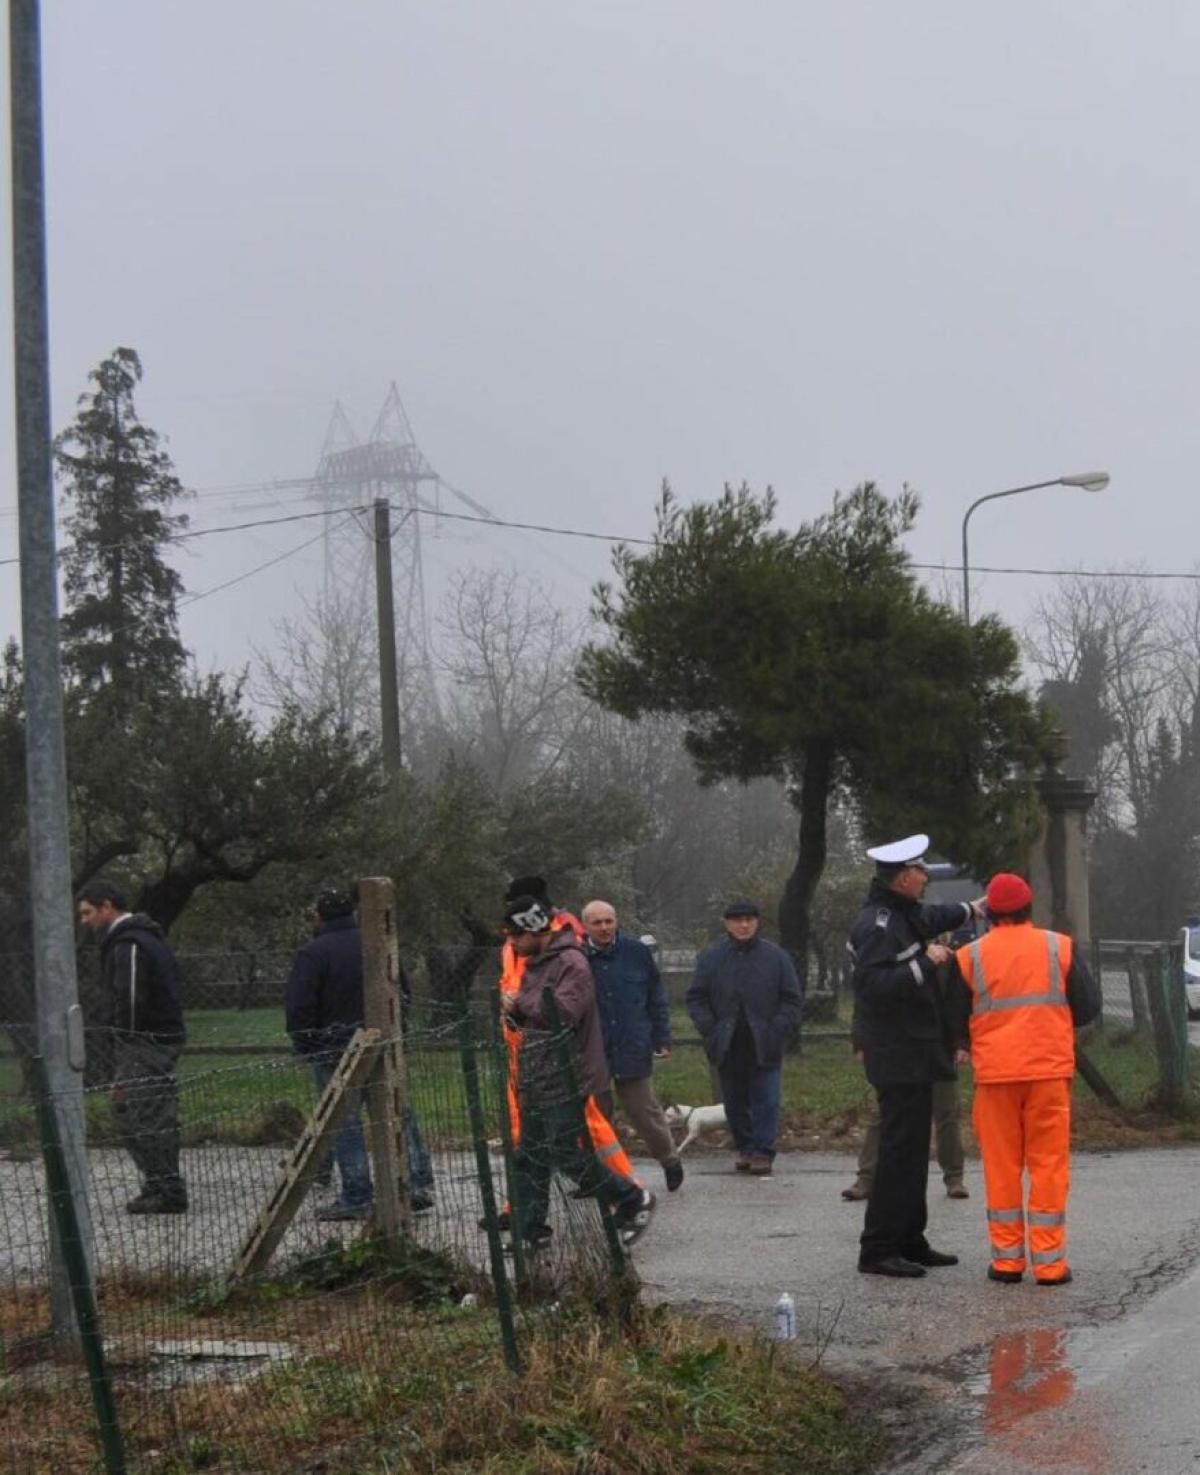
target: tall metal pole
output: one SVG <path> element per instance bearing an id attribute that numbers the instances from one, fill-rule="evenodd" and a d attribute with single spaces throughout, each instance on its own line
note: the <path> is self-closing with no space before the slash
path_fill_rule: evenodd
<path id="1" fill-rule="evenodd" d="M 92 1236 L 85 1182 L 85 1140 L 79 1019 L 68 828 L 66 772 L 61 684 L 51 439 L 39 0 L 10 0 L 10 58 L 14 340 L 20 567 L 31 903 L 38 1039 L 52 1101 L 57 1111 L 69 1187 L 85 1252 L 91 1254 Z M 53 1329 L 64 1332 L 75 1326 L 69 1280 L 52 1221 L 55 1252 L 52 1282 Z"/>
<path id="2" fill-rule="evenodd" d="M 401 746 L 395 618 L 391 547 L 390 506 L 385 497 L 374 501 L 375 554 L 383 761 L 388 777 L 394 782 L 401 774 Z"/>

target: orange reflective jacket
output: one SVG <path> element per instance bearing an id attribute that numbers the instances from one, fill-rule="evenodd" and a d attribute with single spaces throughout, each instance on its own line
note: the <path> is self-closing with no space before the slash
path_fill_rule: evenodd
<path id="1" fill-rule="evenodd" d="M 1029 922 L 1000 925 L 955 953 L 960 972 L 973 998 L 970 1026 L 972 1065 L 977 1083 L 990 1083 L 1070 1077 L 1074 1072 L 1074 1026 L 1065 985 L 1072 961 L 1072 942 L 1067 936 L 1036 928 Z"/>

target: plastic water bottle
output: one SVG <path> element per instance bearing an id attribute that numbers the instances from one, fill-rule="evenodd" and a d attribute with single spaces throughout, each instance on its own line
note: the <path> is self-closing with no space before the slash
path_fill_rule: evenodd
<path id="1" fill-rule="evenodd" d="M 775 1336 L 777 1340 L 794 1340 L 796 1336 L 795 1307 L 792 1295 L 785 1291 L 780 1297 L 775 1306 Z"/>

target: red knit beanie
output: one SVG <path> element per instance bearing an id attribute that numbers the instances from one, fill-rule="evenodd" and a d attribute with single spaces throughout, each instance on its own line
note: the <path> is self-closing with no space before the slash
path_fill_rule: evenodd
<path id="1" fill-rule="evenodd" d="M 986 898 L 988 910 L 993 915 L 1000 916 L 1013 913 L 1031 905 L 1033 898 L 1031 889 L 1026 881 L 1018 875 L 1011 873 L 997 873 L 991 880 L 987 888 Z"/>

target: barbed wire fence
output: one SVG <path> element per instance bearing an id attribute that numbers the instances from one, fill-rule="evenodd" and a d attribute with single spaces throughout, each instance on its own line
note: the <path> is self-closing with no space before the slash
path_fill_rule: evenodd
<path id="1" fill-rule="evenodd" d="M 79 1322 L 75 1328 L 50 1327 L 51 1236 L 70 1248 L 70 1203 L 56 1176 L 54 1111 L 33 1052 L 0 1063 L 0 1455 L 11 1472 L 236 1470 L 246 1472 L 321 1470 L 380 1470 L 415 1437 L 410 1423 L 449 1365 L 464 1384 L 520 1374 L 531 1339 L 558 1336 L 566 1308 L 626 1305 L 637 1291 L 626 1253 L 598 1199 L 556 1179 L 545 1243 L 527 1249 L 518 1233 L 502 1243 L 501 1214 L 520 1216 L 520 1191 L 507 1104 L 507 1056 L 497 1028 L 494 987 L 487 987 L 387 1035 L 366 1020 L 322 1094 L 308 1059 L 284 1054 L 244 1055 L 164 1081 L 124 1082 L 124 1091 L 143 1089 L 150 1110 L 123 1119 L 105 1083 L 86 1089 L 88 1197 L 94 1242 L 67 1256 Z M 140 1159 L 175 1117 L 186 1212 L 139 1213 Z M 572 1076 L 570 1031 L 553 1031 L 528 1045 L 547 1093 L 522 1107 L 532 1114 L 578 1100 Z M 361 1127 L 374 1194 L 369 1212 L 329 1218 L 346 1148 L 341 1135 Z M 413 1469 L 438 1469 L 438 1449 L 410 1449 Z M 385 1008 L 399 1016 L 394 967 Z M 90 1045 L 103 1050 L 103 1032 L 91 1031 Z"/>

